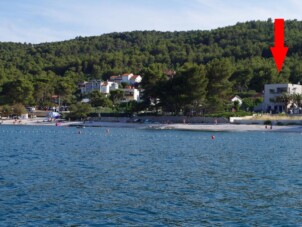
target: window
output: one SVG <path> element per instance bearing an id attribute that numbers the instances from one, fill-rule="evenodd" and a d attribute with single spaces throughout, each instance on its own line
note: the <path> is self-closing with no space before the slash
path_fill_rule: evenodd
<path id="1" fill-rule="evenodd" d="M 277 88 L 277 93 L 286 93 L 287 92 L 287 88 Z"/>

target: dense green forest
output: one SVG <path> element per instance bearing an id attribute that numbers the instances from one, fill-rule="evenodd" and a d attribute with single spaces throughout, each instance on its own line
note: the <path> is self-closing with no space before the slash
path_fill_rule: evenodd
<path id="1" fill-rule="evenodd" d="M 206 99 L 218 104 L 224 98 L 231 94 L 237 94 L 250 91 L 261 92 L 265 83 L 286 82 L 296 83 L 302 80 L 302 63 L 301 59 L 302 51 L 302 22 L 294 20 L 285 22 L 285 45 L 289 47 L 288 54 L 282 72 L 278 74 L 269 48 L 274 45 L 273 21 L 269 19 L 265 21 L 251 21 L 209 31 L 166 32 L 148 31 L 139 31 L 107 34 L 93 37 L 78 37 L 72 40 L 59 42 L 35 44 L 22 43 L 0 43 L 0 80 L 1 104 L 21 103 L 25 104 L 45 104 L 50 101 L 52 95 L 61 95 L 66 103 L 75 103 L 79 96 L 77 88 L 78 82 L 95 78 L 107 79 L 112 75 L 130 72 L 148 77 L 168 69 L 172 69 L 189 76 L 187 63 L 200 68 L 192 70 L 202 71 L 201 80 L 206 81 L 206 86 L 203 86 L 202 99 Z M 176 81 L 163 85 L 162 89 L 169 89 Z M 220 100 L 215 94 L 219 90 Z M 144 85 L 148 87 L 148 83 L 145 78 Z M 161 96 L 163 100 L 166 94 L 158 94 Z M 149 91 L 155 90 L 149 86 Z M 169 103 L 169 99 L 162 101 Z M 217 83 L 223 87 L 218 88 Z M 181 79 L 177 79 L 185 84 Z"/>

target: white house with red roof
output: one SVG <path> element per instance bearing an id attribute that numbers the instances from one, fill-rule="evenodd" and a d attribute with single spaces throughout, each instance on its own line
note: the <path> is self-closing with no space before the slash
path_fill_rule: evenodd
<path id="1" fill-rule="evenodd" d="M 130 79 L 130 84 L 140 83 L 142 81 L 142 77 L 139 75 L 133 75 Z"/>
<path id="2" fill-rule="evenodd" d="M 132 73 L 126 73 L 122 75 L 121 74 L 122 81 L 120 81 L 126 83 L 130 84 L 130 80 L 133 75 Z"/>
<path id="3" fill-rule="evenodd" d="M 137 84 L 135 83 L 140 83 L 142 81 L 142 77 L 139 75 L 135 75 L 132 73 L 127 73 L 117 76 L 112 76 L 110 77 L 110 81 L 120 83 L 122 82 L 125 83 L 132 85 Z"/>

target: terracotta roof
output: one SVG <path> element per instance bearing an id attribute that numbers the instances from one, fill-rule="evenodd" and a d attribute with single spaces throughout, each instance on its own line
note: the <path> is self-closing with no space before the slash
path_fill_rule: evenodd
<path id="1" fill-rule="evenodd" d="M 169 69 L 171 70 L 164 70 L 164 72 L 163 73 L 168 76 L 170 77 L 175 75 L 176 73 L 176 71 Z"/>

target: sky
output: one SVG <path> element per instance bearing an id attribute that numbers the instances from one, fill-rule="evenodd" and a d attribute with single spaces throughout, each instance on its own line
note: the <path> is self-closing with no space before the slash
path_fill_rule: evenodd
<path id="1" fill-rule="evenodd" d="M 100 35 L 105 33 L 142 30 L 175 31 L 202 30 L 208 30 L 236 24 L 238 22 L 243 22 L 253 20 L 263 20 L 279 18 L 302 20 L 302 0 L 0 0 L 0 41 L 5 42 L 16 42 L 37 43 L 69 40 L 81 35 L 82 37 Z"/>

